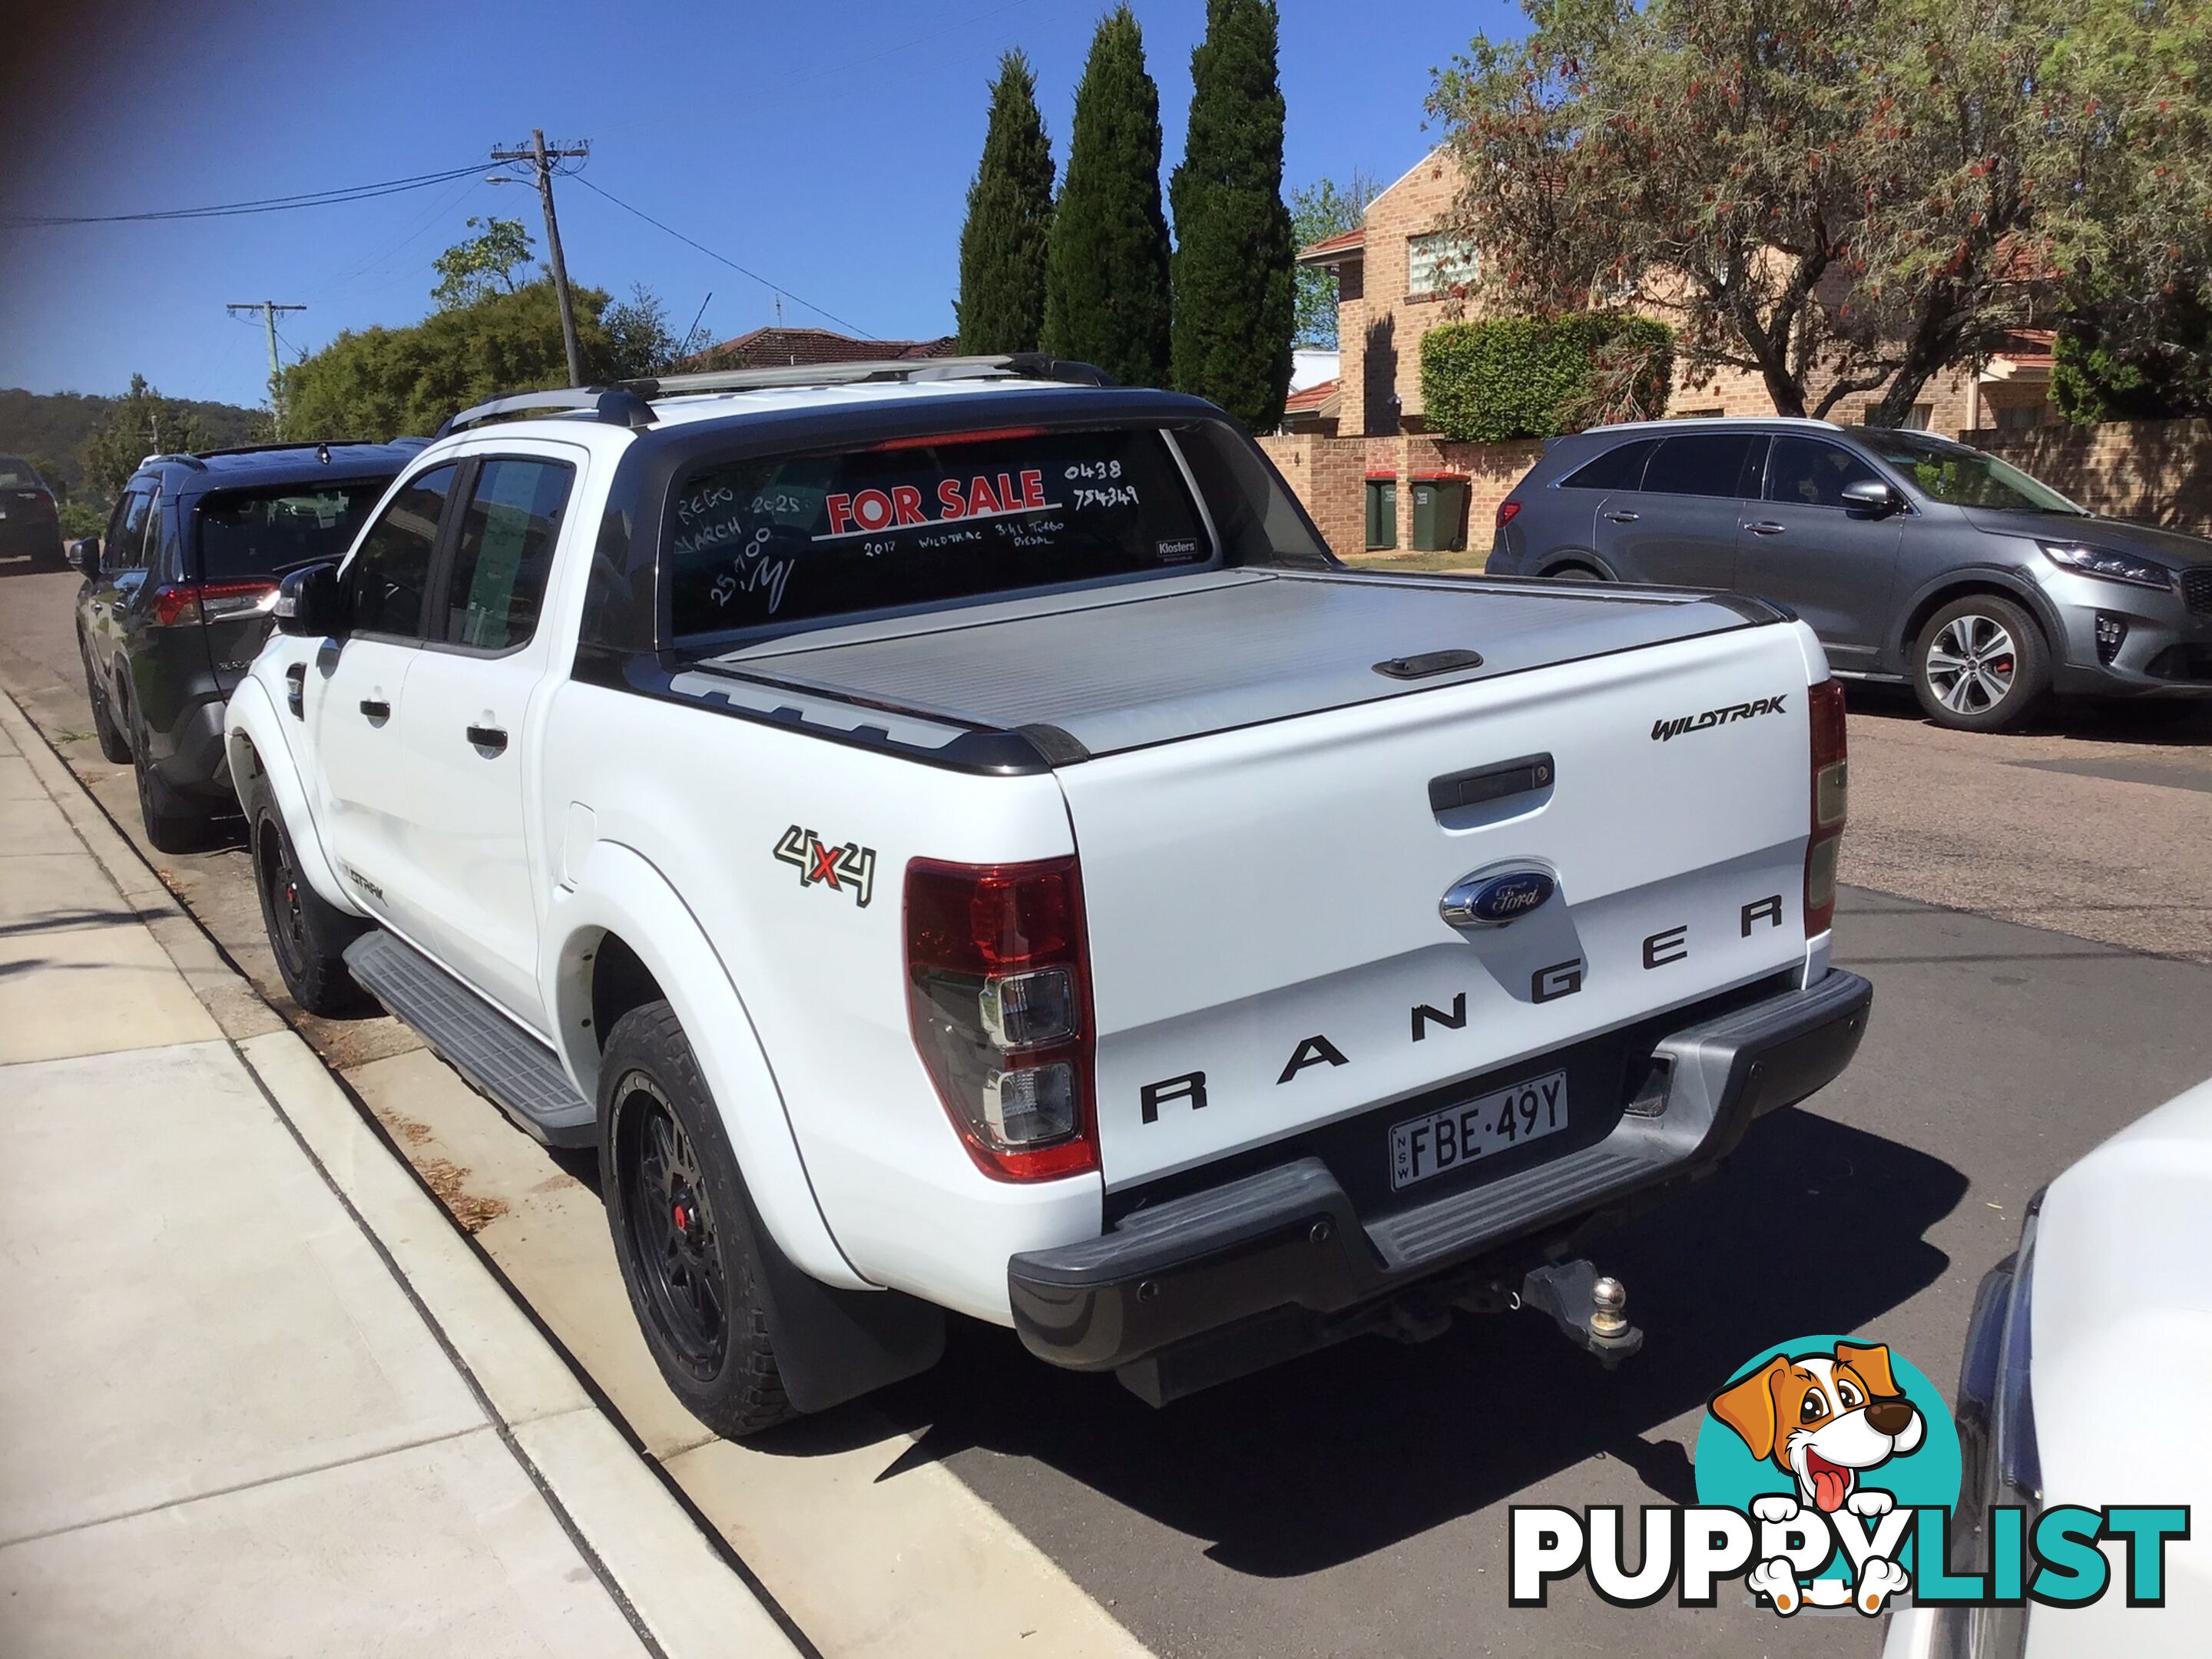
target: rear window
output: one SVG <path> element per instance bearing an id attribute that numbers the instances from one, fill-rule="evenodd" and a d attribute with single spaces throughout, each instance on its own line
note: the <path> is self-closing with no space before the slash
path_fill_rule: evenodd
<path id="1" fill-rule="evenodd" d="M 27 462 L 18 457 L 0 455 L 0 489 L 40 489 L 45 487 L 43 481 Z"/>
<path id="2" fill-rule="evenodd" d="M 1660 441 L 1650 439 L 1624 444 L 1606 452 L 1561 480 L 1559 487 L 1566 488 L 1634 491 L 1639 489 L 1648 459 Z"/>
<path id="3" fill-rule="evenodd" d="M 1085 431 L 1008 430 L 906 440 L 846 453 L 705 464 L 681 479 L 666 529 L 674 634 L 679 638 L 891 608 L 935 604 L 1203 564 L 1214 556 L 1206 526 L 1166 434 L 1150 428 Z"/>
<path id="4" fill-rule="evenodd" d="M 288 570 L 325 560 L 336 561 L 345 556 L 362 523 L 389 486 L 389 478 L 211 493 L 201 498 L 196 516 L 200 578 L 210 580 L 280 574 Z"/>

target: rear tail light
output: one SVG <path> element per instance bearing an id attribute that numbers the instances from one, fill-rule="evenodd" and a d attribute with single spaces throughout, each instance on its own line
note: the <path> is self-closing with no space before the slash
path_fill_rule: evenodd
<path id="1" fill-rule="evenodd" d="M 1522 503 L 1516 500 L 1508 499 L 1499 502 L 1496 510 L 1495 527 L 1501 531 L 1514 520 L 1521 510 Z"/>
<path id="2" fill-rule="evenodd" d="M 1071 858 L 1017 865 L 973 866 L 914 860 L 905 874 L 904 921 L 910 1024 L 915 1044 L 957 1133 L 980 1169 L 995 1178 L 1029 1181 L 1069 1175 L 1098 1168 L 1092 1085 L 1091 1006 L 1081 895 L 1076 860 Z"/>
<path id="3" fill-rule="evenodd" d="M 28 501 L 31 518 L 40 520 L 54 520 L 58 517 L 55 501 L 52 496 L 42 492 L 33 495 Z"/>
<path id="4" fill-rule="evenodd" d="M 1844 696 L 1841 685 L 1830 679 L 1812 686 L 1809 690 L 1811 794 L 1811 831 L 1805 860 L 1804 907 L 1806 936 L 1809 939 L 1831 929 L 1835 907 L 1840 841 L 1847 819 L 1848 766 Z"/>
<path id="5" fill-rule="evenodd" d="M 154 592 L 150 602 L 150 617 L 155 625 L 168 626 L 239 618 L 273 611 L 279 587 L 275 581 L 258 580 L 163 585 Z"/>

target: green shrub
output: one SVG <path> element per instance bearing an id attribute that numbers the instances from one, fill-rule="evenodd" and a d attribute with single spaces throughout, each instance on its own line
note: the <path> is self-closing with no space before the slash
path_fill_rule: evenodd
<path id="1" fill-rule="evenodd" d="M 1673 379 L 1673 334 L 1665 325 L 1641 316 L 1618 313 L 1584 313 L 1550 319 L 1507 318 L 1443 325 L 1428 331 L 1421 341 L 1421 380 L 1427 429 L 1452 440 L 1487 442 L 1552 436 L 1605 421 L 1656 417 L 1663 412 Z"/>

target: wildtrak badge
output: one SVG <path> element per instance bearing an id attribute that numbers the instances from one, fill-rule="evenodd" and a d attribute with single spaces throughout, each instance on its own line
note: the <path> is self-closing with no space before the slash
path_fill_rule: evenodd
<path id="1" fill-rule="evenodd" d="M 1699 714 L 1655 720 L 1650 733 L 1653 741 L 1666 742 L 1680 735 L 1761 715 L 1783 712 L 1787 693 L 1706 711 Z"/>

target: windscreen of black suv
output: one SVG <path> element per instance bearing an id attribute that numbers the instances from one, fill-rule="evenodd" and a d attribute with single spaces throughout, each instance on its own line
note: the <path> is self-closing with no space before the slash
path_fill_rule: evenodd
<path id="1" fill-rule="evenodd" d="M 210 580 L 271 577 L 307 564 L 343 557 L 367 517 L 389 486 L 389 477 L 211 492 L 201 498 L 196 516 L 200 578 Z"/>
<path id="2" fill-rule="evenodd" d="M 967 599 L 1070 582 L 1140 574 L 1206 562 L 1214 554 L 1205 525 L 1166 434 L 1150 428 L 1086 431 L 999 430 L 901 441 L 844 453 L 705 464 L 680 480 L 667 530 L 674 633 L 679 639 L 831 616 Z"/>

